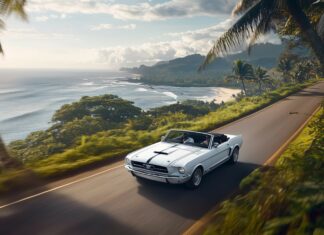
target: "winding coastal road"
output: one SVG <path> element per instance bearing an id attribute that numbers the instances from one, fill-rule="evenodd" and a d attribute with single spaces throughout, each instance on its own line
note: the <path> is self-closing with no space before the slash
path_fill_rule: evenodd
<path id="1" fill-rule="evenodd" d="M 183 232 L 213 207 L 234 192 L 237 188 L 241 179 L 247 175 L 254 169 L 263 164 L 303 124 L 320 104 L 323 99 L 324 91 L 324 83 L 322 82 L 284 99 L 254 114 L 218 129 L 214 131 L 232 134 L 242 134 L 244 141 L 240 154 L 239 163 L 235 165 L 226 164 L 205 176 L 202 185 L 198 190 L 192 191 L 180 186 L 149 182 L 140 185 L 122 166 L 117 166 L 98 174 L 58 188 L 34 197 L 8 205 L 0 205 L 0 235 L 7 235 L 45 235 L 56 234 L 76 235 L 91 234 L 178 234 Z"/>

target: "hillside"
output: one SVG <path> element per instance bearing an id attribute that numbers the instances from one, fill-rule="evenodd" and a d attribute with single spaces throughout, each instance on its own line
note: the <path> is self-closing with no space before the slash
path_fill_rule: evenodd
<path id="1" fill-rule="evenodd" d="M 144 83 L 159 85 L 191 86 L 206 86 L 215 85 L 232 86 L 235 84 L 224 83 L 224 75 L 225 75 L 231 72 L 233 60 L 241 59 L 256 66 L 260 66 L 266 68 L 271 68 L 276 66 L 278 58 L 285 48 L 285 44 L 277 44 L 265 43 L 263 44 L 257 44 L 253 46 L 250 56 L 247 51 L 244 51 L 218 59 L 208 66 L 205 71 L 198 73 L 197 70 L 204 60 L 204 56 L 197 54 L 190 55 L 182 58 L 179 58 L 168 61 L 163 61 L 151 66 L 142 65 L 138 67 L 130 68 L 121 68 L 122 71 L 139 74 L 141 75 L 140 81 Z M 295 52 L 299 54 L 304 54 L 306 50 L 300 50 Z"/>

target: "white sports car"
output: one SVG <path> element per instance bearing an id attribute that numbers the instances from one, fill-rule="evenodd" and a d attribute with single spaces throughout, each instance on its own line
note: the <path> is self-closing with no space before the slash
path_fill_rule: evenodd
<path id="1" fill-rule="evenodd" d="M 234 163 L 238 162 L 239 151 L 242 145 L 242 136 L 223 134 L 197 132 L 181 130 L 170 130 L 167 135 L 162 137 L 160 142 L 151 145 L 138 150 L 127 155 L 125 159 L 125 168 L 134 176 L 156 181 L 174 184 L 179 184 L 186 183 L 187 187 L 197 188 L 201 183 L 203 175 L 214 169 L 218 166 L 227 161 Z"/>

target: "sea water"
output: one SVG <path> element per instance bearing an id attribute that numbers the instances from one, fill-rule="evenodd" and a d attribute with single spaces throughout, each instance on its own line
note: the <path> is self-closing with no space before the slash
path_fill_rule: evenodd
<path id="1" fill-rule="evenodd" d="M 226 101 L 228 98 L 223 95 L 222 88 L 212 87 L 183 87 L 161 86 L 152 86 L 135 82 L 128 81 L 136 76 L 124 72 L 104 71 L 60 70 L 0 70 L 0 134 L 6 143 L 26 137 L 31 132 L 48 128 L 51 124 L 51 118 L 55 110 L 59 109 L 62 105 L 76 101 L 83 96 L 93 96 L 105 94 L 113 94 L 128 100 L 133 101 L 135 105 L 145 110 L 155 107 L 172 104 L 182 100 L 191 99 L 205 100 L 210 101 L 216 98 L 216 102 Z M 237 93 L 237 90 L 232 90 L 233 93 Z"/>

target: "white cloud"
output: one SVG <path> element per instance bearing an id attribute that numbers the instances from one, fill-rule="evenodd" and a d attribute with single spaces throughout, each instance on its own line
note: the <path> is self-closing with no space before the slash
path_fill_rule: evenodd
<path id="1" fill-rule="evenodd" d="M 197 30 L 170 34 L 174 39 L 169 41 L 161 42 L 145 43 L 139 46 L 125 47 L 118 47 L 104 48 L 99 50 L 99 62 L 105 64 L 111 68 L 117 68 L 121 66 L 136 66 L 142 64 L 150 65 L 159 61 L 168 60 L 197 53 L 205 55 L 213 44 L 214 40 L 222 34 L 230 24 L 232 20 L 227 20 L 214 26 L 209 27 Z"/>
<path id="2" fill-rule="evenodd" d="M 132 4 L 122 4 L 114 3 L 114 1 L 100 0 L 30 0 L 28 10 L 34 12 L 39 12 L 50 11 L 65 14 L 77 13 L 90 14 L 107 14 L 111 15 L 115 18 L 125 20 L 141 20 L 148 21 L 182 17 L 190 17 L 198 15 L 209 15 L 213 16 L 220 13 L 229 13 L 235 4 L 235 0 L 172 0 L 162 3 L 155 3 L 151 2 Z"/>
<path id="3" fill-rule="evenodd" d="M 52 33 L 43 32 L 31 27 L 26 27 L 28 28 L 14 28 L 4 32 L 4 36 L 7 38 L 5 39 L 16 40 L 28 39 L 33 40 L 63 40 L 67 39 L 72 40 L 79 40 L 75 35 L 71 34 L 65 34 L 52 32 Z"/>
<path id="4" fill-rule="evenodd" d="M 90 29 L 95 31 L 104 30 L 119 29 L 128 30 L 132 30 L 136 29 L 136 24 L 119 25 L 105 24 L 101 24 L 94 26 Z"/>
<path id="5" fill-rule="evenodd" d="M 196 30 L 170 34 L 174 39 L 169 41 L 161 42 L 146 43 L 137 46 L 123 47 L 113 47 L 100 49 L 98 52 L 99 57 L 98 62 L 110 68 L 118 68 L 122 66 L 128 67 L 142 65 L 140 64 L 151 65 L 160 61 L 170 60 L 175 58 L 182 57 L 192 54 L 206 54 L 212 46 L 214 42 L 232 23 L 234 19 L 229 19 L 213 26 Z M 280 39 L 274 34 L 270 34 L 260 38 L 258 43 L 267 42 L 276 43 L 280 43 Z M 237 48 L 232 52 L 241 50 L 243 48 Z"/>
<path id="6" fill-rule="evenodd" d="M 36 19 L 35 20 L 39 22 L 45 22 L 50 18 L 47 16 L 38 16 L 34 18 Z"/>
<path id="7" fill-rule="evenodd" d="M 51 19 L 64 19 L 66 18 L 66 14 L 52 14 L 50 15 L 46 15 L 36 16 L 35 19 L 37 22 L 45 22 Z"/>

